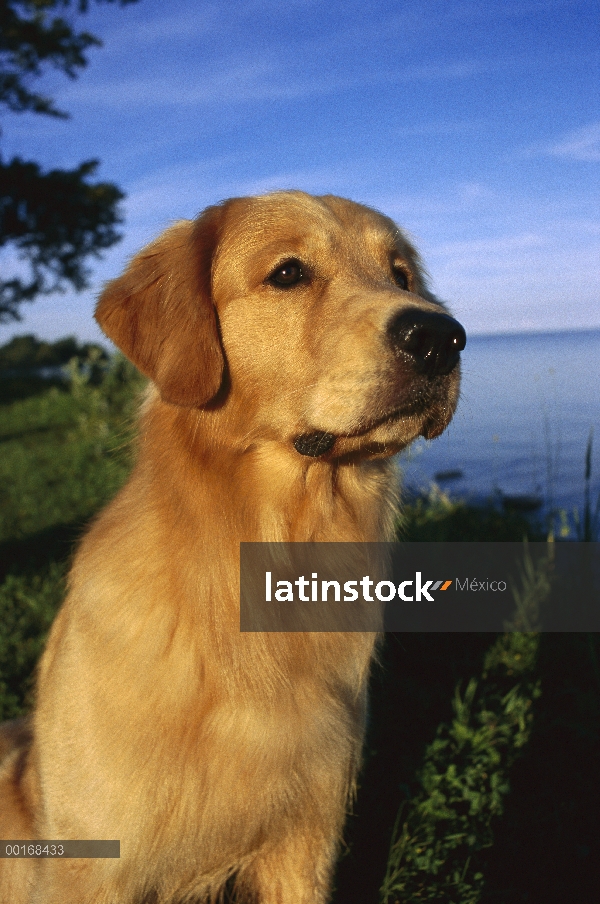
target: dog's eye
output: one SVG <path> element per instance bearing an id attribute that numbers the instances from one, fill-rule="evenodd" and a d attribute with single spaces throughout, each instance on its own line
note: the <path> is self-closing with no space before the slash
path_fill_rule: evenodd
<path id="1" fill-rule="evenodd" d="M 392 274 L 394 281 L 399 288 L 406 291 L 409 289 L 409 278 L 408 274 L 404 268 L 397 266 L 392 265 Z"/>
<path id="2" fill-rule="evenodd" d="M 279 266 L 271 275 L 268 280 L 273 285 L 284 288 L 295 285 L 304 279 L 304 275 L 301 263 L 299 261 L 292 259 Z"/>

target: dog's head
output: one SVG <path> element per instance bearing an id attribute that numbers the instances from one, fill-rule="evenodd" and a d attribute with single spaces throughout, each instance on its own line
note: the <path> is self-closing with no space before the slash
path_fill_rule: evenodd
<path id="1" fill-rule="evenodd" d="M 392 221 L 367 207 L 333 196 L 314 197 L 300 192 L 283 192 L 256 198 L 234 199 L 206 210 L 196 221 L 180 221 L 136 257 L 122 277 L 108 284 L 99 302 L 95 316 L 106 334 L 156 384 L 163 400 L 174 405 L 222 411 L 228 434 L 249 446 L 264 440 L 276 440 L 309 457 L 374 456 L 394 454 L 418 436 L 433 437 L 445 430 L 458 401 L 460 353 L 466 342 L 464 330 L 428 291 L 418 254 Z"/>

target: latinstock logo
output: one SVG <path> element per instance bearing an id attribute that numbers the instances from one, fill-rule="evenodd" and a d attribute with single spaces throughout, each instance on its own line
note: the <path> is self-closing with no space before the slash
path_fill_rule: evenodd
<path id="1" fill-rule="evenodd" d="M 299 601 L 304 602 L 321 602 L 326 603 L 332 600 L 336 602 L 355 602 L 360 598 L 358 589 L 360 585 L 362 599 L 366 602 L 380 602 L 389 603 L 397 596 L 404 602 L 420 602 L 425 601 L 434 602 L 434 597 L 430 594 L 438 590 L 445 591 L 452 587 L 453 580 L 422 580 L 422 572 L 416 570 L 414 579 L 401 581 L 398 585 L 389 580 L 374 581 L 369 575 L 364 575 L 361 579 L 344 581 L 332 580 L 319 580 L 317 572 L 312 572 L 310 581 L 302 574 L 294 580 L 274 580 L 271 571 L 265 571 L 265 602 L 275 601 L 282 603 Z M 342 598 L 342 587 L 344 594 Z"/>

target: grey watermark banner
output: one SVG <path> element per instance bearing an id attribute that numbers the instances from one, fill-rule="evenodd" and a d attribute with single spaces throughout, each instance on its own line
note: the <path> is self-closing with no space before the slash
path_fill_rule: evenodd
<path id="1" fill-rule="evenodd" d="M 290 632 L 297 631 L 493 632 L 502 631 L 600 631 L 600 543 L 573 542 L 525 543 L 447 543 L 352 544 L 348 543 L 240 543 L 240 627 L 242 631 Z"/>
<path id="2" fill-rule="evenodd" d="M 21 858 L 51 859 L 90 858 L 120 858 L 120 840 L 1 840 L 0 845 L 0 858 L 23 859 Z"/>

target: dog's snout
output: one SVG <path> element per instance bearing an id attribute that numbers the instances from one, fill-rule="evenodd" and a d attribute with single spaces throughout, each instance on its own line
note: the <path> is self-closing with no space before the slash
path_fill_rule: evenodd
<path id="1" fill-rule="evenodd" d="M 446 314 L 433 312 L 412 308 L 395 315 L 388 325 L 388 339 L 396 355 L 401 355 L 407 357 L 417 372 L 430 376 L 449 374 L 459 361 L 460 355 L 466 344 L 466 334 L 460 323 Z"/>

